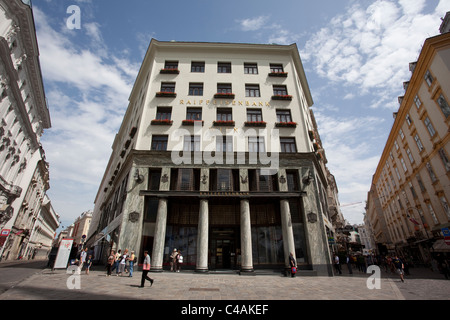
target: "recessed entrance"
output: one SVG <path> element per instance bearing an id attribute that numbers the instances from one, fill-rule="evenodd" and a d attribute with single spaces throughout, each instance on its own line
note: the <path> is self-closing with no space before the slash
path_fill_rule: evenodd
<path id="1" fill-rule="evenodd" d="M 210 249 L 210 263 L 211 269 L 216 270 L 220 269 L 233 270 L 238 268 L 238 258 L 240 249 L 239 244 L 239 228 L 212 228 L 211 232 Z"/>

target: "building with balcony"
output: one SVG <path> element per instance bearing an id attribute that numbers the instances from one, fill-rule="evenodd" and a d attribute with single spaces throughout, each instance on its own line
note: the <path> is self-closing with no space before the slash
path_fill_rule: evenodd
<path id="1" fill-rule="evenodd" d="M 40 142 L 44 130 L 51 127 L 50 116 L 46 101 L 39 60 L 39 51 L 36 36 L 32 10 L 30 1 L 13 0 L 9 1 L 0 0 L 0 164 L 0 229 L 2 230 L 0 238 L 0 259 L 14 259 L 32 256 L 35 249 L 31 238 L 43 207 L 47 204 L 46 192 L 49 188 L 49 172 L 44 150 Z"/>
<path id="2" fill-rule="evenodd" d="M 202 272 L 224 269 L 250 273 L 257 269 L 283 270 L 288 267 L 289 252 L 294 253 L 300 269 L 313 274 L 332 275 L 331 259 L 325 222 L 329 221 L 328 182 L 310 111 L 313 102 L 297 46 L 219 43 L 163 42 L 152 39 L 129 100 L 129 106 L 112 147 L 112 153 L 96 197 L 88 244 L 96 246 L 97 259 L 105 259 L 110 249 L 135 250 L 140 258 L 146 249 L 152 256 L 152 271 L 162 271 L 169 263 L 169 255 L 174 248 L 180 249 L 184 257 L 184 266 Z"/>
<path id="3" fill-rule="evenodd" d="M 432 253 L 450 252 L 450 247 L 444 243 L 442 230 L 450 226 L 450 143 L 450 84 L 450 32 L 426 39 L 421 52 L 418 61 L 410 64 L 412 75 L 410 81 L 404 83 L 405 95 L 399 98 L 400 107 L 395 116 L 395 120 L 380 161 L 373 178 L 372 186 L 368 196 L 366 217 L 366 224 L 371 226 L 380 253 L 395 252 L 413 257 L 417 261 L 429 261 Z"/>

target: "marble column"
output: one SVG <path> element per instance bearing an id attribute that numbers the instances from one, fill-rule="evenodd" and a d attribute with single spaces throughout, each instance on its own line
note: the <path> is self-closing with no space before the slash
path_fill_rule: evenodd
<path id="1" fill-rule="evenodd" d="M 198 227 L 197 246 L 197 253 L 196 272 L 208 272 L 208 251 L 209 229 L 209 208 L 208 199 L 200 199 L 200 206 Z"/>
<path id="2" fill-rule="evenodd" d="M 284 254 L 285 260 L 285 267 L 288 268 L 289 266 L 289 253 L 293 253 L 295 259 L 296 259 L 295 252 L 295 245 L 292 224 L 291 215 L 290 210 L 289 201 L 285 199 L 280 200 L 281 218 L 282 229 L 283 239 Z"/>
<path id="3" fill-rule="evenodd" d="M 163 272 L 163 265 L 164 249 L 166 232 L 167 218 L 167 210 L 168 198 L 160 198 L 159 200 L 158 209 L 155 228 L 154 239 L 153 250 L 151 258 L 151 272 Z"/>
<path id="4" fill-rule="evenodd" d="M 253 272 L 252 244 L 251 233 L 250 207 L 248 199 L 242 199 L 240 205 L 240 220 L 241 242 L 241 272 Z"/>

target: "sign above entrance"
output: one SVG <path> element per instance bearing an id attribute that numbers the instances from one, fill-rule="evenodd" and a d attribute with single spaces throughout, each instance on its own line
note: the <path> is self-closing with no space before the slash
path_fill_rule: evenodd
<path id="1" fill-rule="evenodd" d="M 179 101 L 180 105 L 189 105 L 198 106 L 205 105 L 210 106 L 208 105 L 229 106 L 251 106 L 258 107 L 256 106 L 262 107 L 264 106 L 269 107 L 271 106 L 269 102 L 255 101 L 241 100 L 235 101 L 237 100 L 224 100 L 218 99 L 220 100 L 181 100 Z"/>

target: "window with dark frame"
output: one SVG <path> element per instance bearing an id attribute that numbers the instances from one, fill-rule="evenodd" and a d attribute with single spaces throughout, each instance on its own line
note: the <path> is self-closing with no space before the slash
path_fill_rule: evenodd
<path id="1" fill-rule="evenodd" d="M 202 120 L 202 108 L 187 108 L 186 120 L 191 120 L 198 121 Z"/>
<path id="2" fill-rule="evenodd" d="M 299 175 L 298 171 L 291 170 L 287 170 L 286 173 L 286 177 L 288 189 L 288 191 L 294 192 L 296 191 L 300 191 L 299 182 Z"/>
<path id="3" fill-rule="evenodd" d="M 248 137 L 248 152 L 265 152 L 265 142 L 264 137 Z"/>
<path id="4" fill-rule="evenodd" d="M 218 73 L 231 73 L 231 63 L 229 62 L 219 62 L 218 65 Z"/>
<path id="5" fill-rule="evenodd" d="M 203 83 L 190 83 L 189 86 L 189 95 L 192 96 L 203 96 Z"/>
<path id="6" fill-rule="evenodd" d="M 260 97 L 260 88 L 258 84 L 247 84 L 245 85 L 246 97 Z"/>
<path id="7" fill-rule="evenodd" d="M 277 122 L 280 123 L 285 123 L 292 122 L 292 119 L 290 110 L 276 110 Z"/>
<path id="8" fill-rule="evenodd" d="M 258 74 L 258 67 L 256 63 L 244 63 L 244 73 L 247 74 Z"/>
<path id="9" fill-rule="evenodd" d="M 157 107 L 156 121 L 157 120 L 171 120 L 172 107 Z"/>
<path id="10" fill-rule="evenodd" d="M 185 136 L 184 139 L 184 147 L 183 151 L 200 151 L 200 142 L 201 142 L 199 134 L 194 136 Z"/>
<path id="11" fill-rule="evenodd" d="M 164 69 L 171 70 L 177 70 L 178 68 L 178 61 L 166 61 L 165 64 Z"/>
<path id="12" fill-rule="evenodd" d="M 260 109 L 247 109 L 247 121 L 250 122 L 262 122 L 262 110 Z"/>
<path id="13" fill-rule="evenodd" d="M 273 94 L 276 96 L 284 96 L 288 95 L 287 91 L 287 87 L 284 85 L 274 85 L 273 88 Z"/>
<path id="14" fill-rule="evenodd" d="M 232 109 L 230 108 L 218 108 L 217 111 L 217 115 L 216 120 L 219 121 L 231 121 L 233 120 L 232 115 Z"/>
<path id="15" fill-rule="evenodd" d="M 281 152 L 286 153 L 296 153 L 297 151 L 296 147 L 295 138 L 280 138 L 281 150 Z"/>
<path id="16" fill-rule="evenodd" d="M 217 84 L 217 93 L 227 94 L 231 94 L 232 92 L 232 84 L 230 83 L 221 83 Z"/>
<path id="17" fill-rule="evenodd" d="M 161 85 L 161 92 L 171 93 L 175 93 L 175 83 L 163 82 Z"/>
<path id="18" fill-rule="evenodd" d="M 204 73 L 205 71 L 205 62 L 199 62 L 193 61 L 191 64 L 191 72 Z"/>
<path id="19" fill-rule="evenodd" d="M 152 138 L 152 141 L 151 150 L 156 151 L 167 151 L 168 136 L 156 135 L 155 134 Z"/>
<path id="20" fill-rule="evenodd" d="M 282 73 L 284 72 L 283 65 L 281 64 L 270 64 L 270 72 L 273 73 Z"/>
<path id="21" fill-rule="evenodd" d="M 216 136 L 216 152 L 233 152 L 233 136 Z"/>

